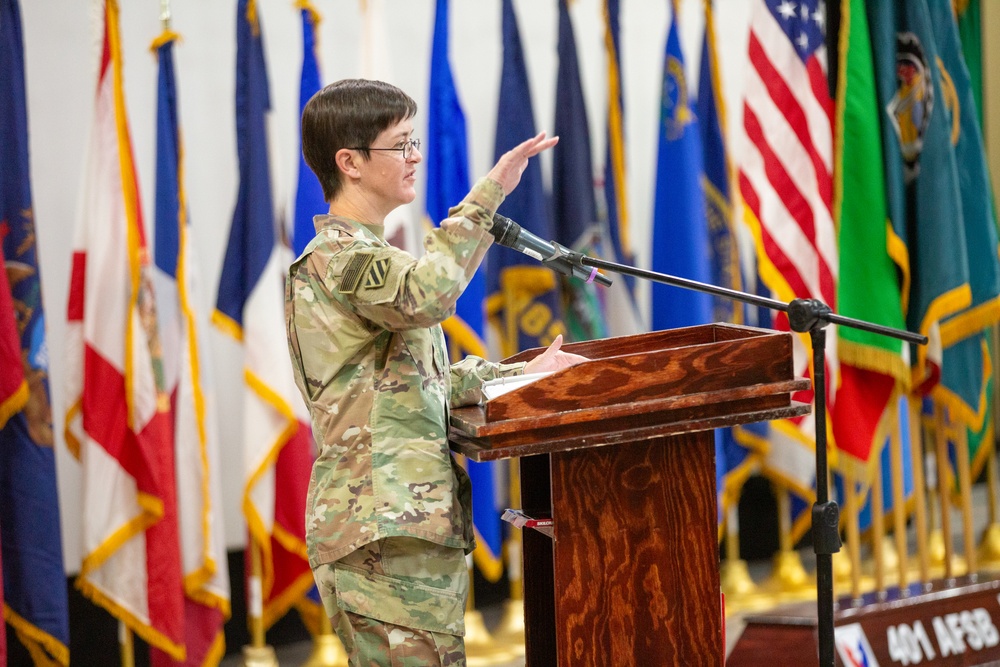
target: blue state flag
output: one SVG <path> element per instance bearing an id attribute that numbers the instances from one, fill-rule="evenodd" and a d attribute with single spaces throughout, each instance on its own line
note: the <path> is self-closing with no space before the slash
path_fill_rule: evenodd
<path id="1" fill-rule="evenodd" d="M 329 207 L 325 200 L 319 180 L 306 163 L 301 148 L 301 130 L 298 135 L 298 172 L 294 207 L 291 245 L 296 257 L 301 254 L 315 234 L 313 216 L 327 212 Z M 301 14 L 303 37 L 303 52 L 299 92 L 299 120 L 310 98 L 321 89 L 321 78 L 317 54 L 318 45 L 316 32 L 322 18 L 309 0 L 299 0 L 296 4 Z M 323 613 L 318 589 L 314 585 L 298 607 L 312 633 L 318 630 L 318 614 Z"/>
<path id="2" fill-rule="evenodd" d="M 577 56 L 576 44 L 567 0 L 559 0 L 558 56 L 559 60 L 556 85 L 556 108 L 554 130 L 560 141 L 553 153 L 553 189 L 552 206 L 556 241 L 585 254 L 592 254 L 599 242 L 589 127 Z M 607 337 L 607 330 L 603 310 L 596 287 L 574 278 L 562 277 L 565 320 L 570 340 L 588 340 Z"/>
<path id="3" fill-rule="evenodd" d="M 20 342 L 20 359 L 28 390 L 27 403 L 7 419 L 0 431 L 0 546 L 2 550 L 3 616 L 37 664 L 69 665 L 69 626 L 68 599 L 62 549 L 48 378 L 48 356 L 30 184 L 29 151 L 21 18 L 18 0 L 0 0 L 0 232 L 5 272 L 9 279 L 10 299 L 0 299 L 0 303 L 12 303 L 14 313 L 0 313 L 0 317 L 13 316 Z"/>
<path id="4" fill-rule="evenodd" d="M 251 24 L 249 10 L 256 5 L 254 0 L 238 0 L 236 107 L 237 145 L 239 169 L 239 189 L 219 283 L 216 308 L 213 318 L 214 323 L 238 340 L 242 339 L 243 315 L 244 309 L 274 249 L 276 238 L 274 211 L 269 168 L 269 153 L 266 129 L 270 98 L 265 59 L 259 23 Z"/>
<path id="5" fill-rule="evenodd" d="M 436 224 L 447 217 L 449 208 L 461 201 L 468 192 L 470 186 L 467 135 L 465 119 L 455 86 L 448 57 L 449 23 L 448 0 L 437 0 L 431 62 L 428 131 L 426 158 L 427 182 L 426 207 L 428 217 Z M 475 564 L 489 581 L 497 582 L 503 574 L 502 552 L 503 538 L 498 499 L 502 495 L 495 474 L 496 465 L 490 462 L 478 463 L 466 460 L 467 470 L 472 481 L 473 505 L 473 520 L 477 543 L 473 556 Z M 486 347 L 484 341 L 484 311 L 485 279 L 482 272 L 477 272 L 457 302 L 456 314 L 443 323 L 451 360 L 457 361 L 469 354 L 486 357 Z"/>
<path id="6" fill-rule="evenodd" d="M 703 168 L 701 140 L 698 124 L 689 96 L 689 87 L 677 27 L 677 14 L 671 20 L 664 57 L 652 239 L 652 270 L 706 283 L 711 281 L 708 233 L 701 179 Z M 712 299 L 708 294 L 656 283 L 651 288 L 652 328 L 657 330 L 709 323 L 712 319 Z"/>
<path id="7" fill-rule="evenodd" d="M 491 324 L 498 332 L 504 357 L 525 349 L 547 345 L 558 335 L 566 333 L 560 311 L 559 284 L 553 271 L 509 248 L 499 247 L 491 249 L 487 264 L 487 313 Z M 502 8 L 503 44 L 503 59 L 495 149 L 496 161 L 506 152 L 536 134 L 526 67 L 512 0 L 503 0 Z M 542 183 L 540 160 L 532 159 L 523 173 L 518 187 L 506 198 L 499 211 L 538 237 L 545 239 L 553 239 L 548 206 Z"/>
<path id="8" fill-rule="evenodd" d="M 292 246 L 296 255 L 300 255 L 315 234 L 313 216 L 327 212 L 328 208 L 318 179 L 306 163 L 300 145 L 294 214 L 293 219 Z M 320 22 L 320 16 L 310 2 L 300 2 L 300 8 L 303 32 L 303 55 L 300 80 L 299 97 L 299 119 L 308 101 L 321 87 L 321 79 L 316 52 L 316 30 Z M 298 136 L 301 143 L 301 131 Z"/>

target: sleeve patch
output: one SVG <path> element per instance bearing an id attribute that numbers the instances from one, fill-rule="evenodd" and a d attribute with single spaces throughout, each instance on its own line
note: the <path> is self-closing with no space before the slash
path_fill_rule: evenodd
<path id="1" fill-rule="evenodd" d="M 365 278 L 364 285 L 364 289 L 378 289 L 385 285 L 388 273 L 390 262 L 390 258 L 380 258 L 373 262 Z"/>
<path id="2" fill-rule="evenodd" d="M 372 262 L 373 256 L 371 253 L 357 253 L 351 258 L 343 272 L 339 284 L 339 292 L 343 294 L 353 294 L 356 290 L 362 279 L 368 266 Z"/>

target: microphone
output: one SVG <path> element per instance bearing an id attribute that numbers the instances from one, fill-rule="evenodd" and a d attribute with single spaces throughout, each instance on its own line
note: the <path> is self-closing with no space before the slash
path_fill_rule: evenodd
<path id="1" fill-rule="evenodd" d="M 596 268 L 587 268 L 573 261 L 574 256 L 579 258 L 580 254 L 572 251 L 557 243 L 545 241 L 526 230 L 509 218 L 498 213 L 493 215 L 493 224 L 490 231 L 498 244 L 514 249 L 539 261 L 556 271 L 565 275 L 575 277 L 589 283 L 596 282 L 606 287 L 612 286 L 611 279 L 598 272 Z"/>

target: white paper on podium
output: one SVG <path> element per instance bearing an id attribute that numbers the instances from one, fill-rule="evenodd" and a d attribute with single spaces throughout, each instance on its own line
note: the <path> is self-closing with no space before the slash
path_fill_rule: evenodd
<path id="1" fill-rule="evenodd" d="M 524 386 L 542 378 L 549 376 L 555 371 L 533 373 L 499 378 L 485 381 L 482 388 L 484 397 L 487 401 Z"/>

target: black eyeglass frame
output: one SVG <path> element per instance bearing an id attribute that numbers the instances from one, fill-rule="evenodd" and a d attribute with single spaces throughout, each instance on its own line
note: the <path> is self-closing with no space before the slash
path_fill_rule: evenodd
<path id="1" fill-rule="evenodd" d="M 407 140 L 400 146 L 387 148 L 365 147 L 352 147 L 348 150 L 381 151 L 398 151 L 402 152 L 404 161 L 409 159 L 412 154 L 413 150 L 419 150 L 421 142 L 420 139 L 412 138 Z"/>

